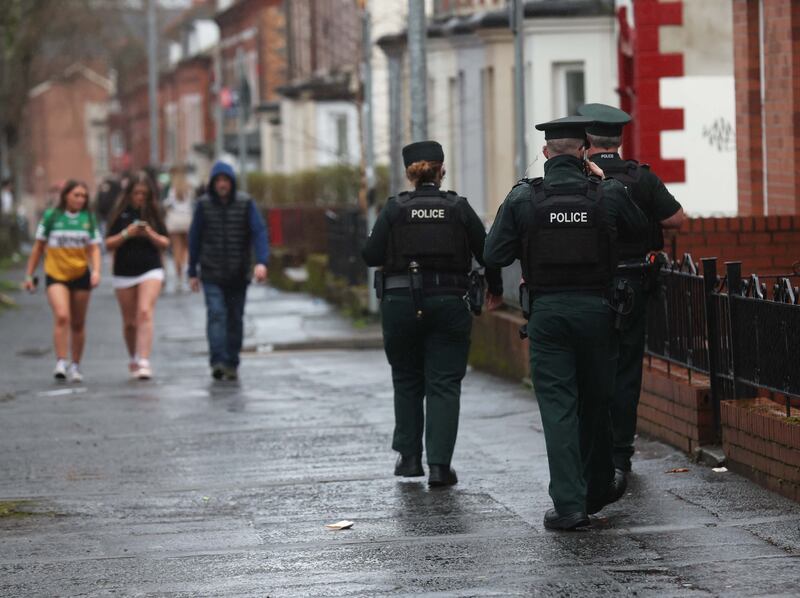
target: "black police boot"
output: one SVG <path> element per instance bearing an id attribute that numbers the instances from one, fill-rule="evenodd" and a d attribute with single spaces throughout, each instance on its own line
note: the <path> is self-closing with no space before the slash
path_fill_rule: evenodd
<path id="1" fill-rule="evenodd" d="M 448 465 L 436 464 L 429 464 L 429 468 L 430 470 L 428 483 L 430 487 L 438 487 L 454 485 L 458 482 L 458 478 L 454 469 Z"/>
<path id="2" fill-rule="evenodd" d="M 587 499 L 587 513 L 591 515 L 596 513 L 606 506 L 619 500 L 624 494 L 627 488 L 627 472 L 621 469 L 615 469 L 614 477 L 612 482 L 605 495 L 597 499 Z"/>
<path id="3" fill-rule="evenodd" d="M 568 531 L 583 527 L 589 526 L 591 522 L 585 512 L 578 512 L 561 515 L 554 509 L 550 509 L 545 513 L 544 520 L 544 527 L 549 530 L 564 531 Z"/>
<path id="4" fill-rule="evenodd" d="M 421 452 L 417 454 L 409 455 L 400 455 L 396 462 L 394 473 L 395 476 L 410 477 L 420 477 L 425 475 L 422 465 L 422 457 Z"/>

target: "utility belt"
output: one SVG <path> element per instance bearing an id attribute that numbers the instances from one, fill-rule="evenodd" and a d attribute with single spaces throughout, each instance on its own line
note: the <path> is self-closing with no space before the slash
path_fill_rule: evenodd
<path id="1" fill-rule="evenodd" d="M 450 273 L 420 272 L 423 291 L 424 295 L 445 294 L 450 294 L 463 295 L 467 290 L 469 286 L 469 277 L 465 275 Z M 411 287 L 411 282 L 409 274 L 393 274 L 385 275 L 379 272 L 376 274 L 376 291 L 378 282 L 378 274 L 382 274 L 383 284 L 383 292 L 387 291 L 401 289 L 407 289 Z"/>
<path id="2" fill-rule="evenodd" d="M 423 272 L 415 261 L 410 263 L 408 274 L 385 274 L 381 271 L 376 271 L 374 285 L 378 299 L 382 299 L 385 293 L 394 291 L 404 294 L 408 292 L 412 299 L 416 318 L 421 320 L 423 316 L 423 300 L 425 296 L 448 295 L 464 297 L 473 313 L 479 316 L 482 310 L 485 288 L 485 281 L 482 275 L 477 272 L 472 272 L 468 275 L 443 272 Z"/>

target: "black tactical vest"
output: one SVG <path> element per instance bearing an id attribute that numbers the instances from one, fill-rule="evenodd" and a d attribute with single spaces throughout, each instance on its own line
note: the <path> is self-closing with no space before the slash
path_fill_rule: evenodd
<path id="1" fill-rule="evenodd" d="M 640 182 L 643 170 L 649 170 L 649 165 L 641 164 L 634 160 L 621 161 L 618 165 L 603 165 L 605 175 L 622 183 L 628 191 L 632 199 L 645 215 L 648 221 L 647 231 L 626 236 L 626 231 L 619 231 L 618 253 L 621 260 L 642 257 L 650 251 L 657 251 L 662 249 L 664 245 L 663 229 L 655 215 L 652 199 L 648 197 Z"/>
<path id="2" fill-rule="evenodd" d="M 461 217 L 461 212 L 457 205 L 460 200 L 459 196 L 451 191 L 445 192 L 433 187 L 422 187 L 412 192 L 399 193 L 397 200 L 399 211 L 391 225 L 384 269 L 387 273 L 406 273 L 411 261 L 416 261 L 424 272 L 449 272 L 466 274 L 471 270 L 472 260 L 466 228 Z"/>
<path id="3" fill-rule="evenodd" d="M 246 283 L 250 276 L 251 256 L 251 236 L 249 220 L 249 205 L 251 200 L 245 195 L 237 193 L 236 198 L 227 205 L 214 201 L 207 195 L 200 199 L 198 208 L 202 210 L 203 228 L 201 232 L 200 265 L 201 269 L 200 274 L 203 281 L 224 285 L 238 285 Z"/>
<path id="4" fill-rule="evenodd" d="M 531 187 L 532 217 L 523 240 L 522 265 L 523 275 L 528 286 L 534 292 L 579 291 L 604 291 L 610 286 L 617 261 L 611 234 L 607 225 L 599 178 L 592 177 L 587 182 L 587 187 L 581 190 L 545 191 L 541 177 L 527 182 Z"/>

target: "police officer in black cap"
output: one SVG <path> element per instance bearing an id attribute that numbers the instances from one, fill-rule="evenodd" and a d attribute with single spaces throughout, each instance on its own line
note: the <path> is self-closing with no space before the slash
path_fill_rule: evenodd
<path id="1" fill-rule="evenodd" d="M 589 164 L 596 176 L 587 176 L 583 159 L 586 126 L 594 121 L 575 115 L 535 126 L 546 133 L 544 179 L 523 179 L 513 188 L 501 206 L 485 243 L 484 258 L 487 266 L 503 267 L 520 258 L 524 280 L 531 294 L 529 326 L 531 373 L 544 429 L 550 473 L 550 494 L 555 507 L 545 512 L 544 527 L 554 530 L 569 530 L 590 525 L 589 516 L 620 497 L 625 488 L 614 484 L 609 413 L 616 353 L 615 315 L 608 304 L 616 262 L 616 250 L 619 232 L 637 230 L 647 223 L 620 183 L 611 179 L 601 180 L 602 170 Z"/>
<path id="2" fill-rule="evenodd" d="M 596 121 L 586 129 L 588 144 L 587 158 L 602 169 L 606 175 L 624 183 L 632 199 L 647 217 L 648 225 L 641 234 L 619 245 L 619 266 L 617 270 L 617 281 L 626 281 L 634 291 L 632 308 L 622 321 L 615 390 L 611 408 L 614 443 L 614 461 L 617 477 L 625 477 L 631 469 L 631 458 L 633 454 L 637 411 L 641 386 L 647 315 L 648 294 L 654 278 L 652 269 L 661 267 L 656 261 L 649 263 L 645 259 L 649 252 L 661 250 L 664 246 L 663 228 L 678 229 L 685 219 L 682 207 L 648 166 L 631 159 L 622 159 L 619 153 L 624 125 L 631 121 L 630 114 L 608 105 L 594 103 L 581 106 L 578 113 Z"/>
<path id="3" fill-rule="evenodd" d="M 385 351 L 392 370 L 394 389 L 395 425 L 392 447 L 400 454 L 395 467 L 395 475 L 407 477 L 423 476 L 422 456 L 424 431 L 430 487 L 457 484 L 456 471 L 450 466 L 457 435 L 461 382 L 466 372 L 472 317 L 467 298 L 473 255 L 481 264 L 486 235 L 484 226 L 465 198 L 451 191 L 442 191 L 439 186 L 445 174 L 443 148 L 435 140 L 411 143 L 402 149 L 407 177 L 416 189 L 390 198 L 380 213 L 362 253 L 367 265 L 383 267 L 376 277 L 376 290 L 380 298 Z M 488 306 L 490 310 L 500 304 L 503 290 L 500 270 L 487 268 Z M 473 288 L 473 303 L 478 302 Z M 482 286 L 477 292 L 482 300 Z"/>

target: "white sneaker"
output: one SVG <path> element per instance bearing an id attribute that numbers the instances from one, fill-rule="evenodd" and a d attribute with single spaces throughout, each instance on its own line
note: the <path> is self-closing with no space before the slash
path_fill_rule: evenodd
<path id="1" fill-rule="evenodd" d="M 128 366 L 129 375 L 130 379 L 137 379 L 139 367 L 137 359 L 130 359 Z"/>
<path id="2" fill-rule="evenodd" d="M 58 359 L 53 374 L 53 375 L 56 380 L 62 381 L 67 379 L 67 362 L 63 359 Z"/>
<path id="3" fill-rule="evenodd" d="M 79 368 L 78 364 L 72 363 L 69 367 L 68 371 L 69 381 L 73 383 L 80 383 L 84 380 Z"/>
<path id="4" fill-rule="evenodd" d="M 152 378 L 152 372 L 149 360 L 145 359 L 140 359 L 138 362 L 138 369 L 136 373 L 136 377 L 140 380 L 148 380 Z"/>

